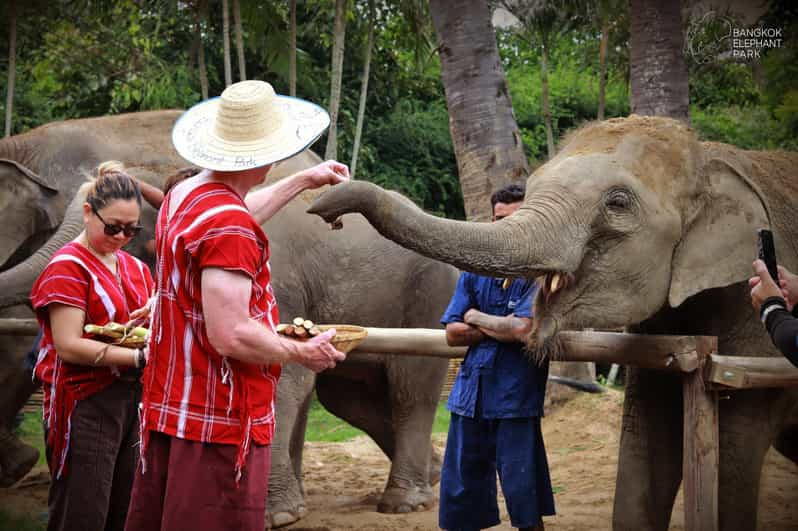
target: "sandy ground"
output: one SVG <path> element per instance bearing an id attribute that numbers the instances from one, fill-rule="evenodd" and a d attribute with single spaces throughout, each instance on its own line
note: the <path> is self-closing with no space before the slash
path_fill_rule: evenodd
<path id="1" fill-rule="evenodd" d="M 551 412 L 543 421 L 543 431 L 549 458 L 558 515 L 546 519 L 546 529 L 581 531 L 610 529 L 623 394 L 614 390 L 601 395 L 580 395 Z M 422 531 L 437 529 L 437 505 L 430 511 L 399 515 L 386 515 L 375 512 L 376 503 L 387 477 L 389 462 L 369 438 L 361 437 L 345 443 L 306 443 L 304 473 L 309 514 L 301 521 L 284 529 L 292 531 L 324 531 L 347 530 L 391 531 L 405 530 Z M 783 531 L 798 529 L 798 467 L 771 450 L 763 476 L 760 504 L 760 530 Z M 41 514 L 46 505 L 46 471 L 35 471 L 13 489 L 0 489 L 0 508 L 7 511 Z M 671 530 L 683 530 L 683 508 L 680 494 L 673 514 Z M 502 500 L 500 500 L 502 523 L 492 529 L 511 530 Z M 435 443 L 442 452 L 445 441 L 445 435 L 435 435 Z"/>

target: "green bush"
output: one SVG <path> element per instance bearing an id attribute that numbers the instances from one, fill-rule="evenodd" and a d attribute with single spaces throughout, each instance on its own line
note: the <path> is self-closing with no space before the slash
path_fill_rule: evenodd
<path id="1" fill-rule="evenodd" d="M 757 150 L 782 149 L 796 149 L 796 141 L 794 137 L 790 138 L 783 124 L 773 117 L 764 106 L 753 105 L 745 107 L 736 106 L 712 107 L 702 109 L 696 106 L 691 106 L 690 115 L 692 124 L 702 139 L 727 143 L 746 149 Z"/>
<path id="2" fill-rule="evenodd" d="M 585 68 L 574 58 L 564 58 L 559 65 L 551 67 L 548 75 L 549 85 L 549 100 L 553 132 L 555 142 L 567 131 L 587 121 L 596 120 L 598 105 L 598 77 L 589 69 Z M 512 67 L 508 70 L 507 77 L 514 110 L 528 156 L 534 159 L 544 159 L 548 156 L 542 109 L 542 87 L 539 65 L 530 64 L 523 67 Z M 606 85 L 605 94 L 605 118 L 628 115 L 629 110 L 629 101 L 624 80 L 610 77 Z"/>
<path id="3" fill-rule="evenodd" d="M 449 131 L 447 111 L 443 103 L 437 102 L 426 105 L 410 100 L 402 100 L 385 118 L 370 123 L 364 135 L 367 148 L 367 159 L 358 163 L 364 172 L 358 171 L 358 177 L 400 192 L 409 197 L 429 212 L 451 218 L 464 219 L 464 210 L 456 163 Z"/>

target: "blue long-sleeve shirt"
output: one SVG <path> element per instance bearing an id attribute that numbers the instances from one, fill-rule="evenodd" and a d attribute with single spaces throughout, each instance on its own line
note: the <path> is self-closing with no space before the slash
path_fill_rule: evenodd
<path id="1" fill-rule="evenodd" d="M 548 374 L 548 361 L 539 366 L 531 362 L 521 343 L 503 343 L 492 338 L 488 338 L 470 347 L 459 371 L 447 403 L 447 409 L 462 416 L 488 418 L 513 418 L 542 416 L 546 382 Z M 490 315 L 505 316 L 512 314 L 518 317 L 532 317 L 532 302 L 538 286 L 532 281 L 515 279 L 506 290 L 502 288 L 503 279 L 482 276 L 464 271 L 460 277 L 450 303 L 441 320 L 443 324 L 462 322 L 466 311 L 473 308 Z"/>

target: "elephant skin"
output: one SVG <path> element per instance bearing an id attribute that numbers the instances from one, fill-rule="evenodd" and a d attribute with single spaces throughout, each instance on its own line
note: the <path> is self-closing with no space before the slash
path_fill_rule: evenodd
<path id="1" fill-rule="evenodd" d="M 431 429 L 447 365 L 446 360 L 366 354 L 317 376 L 298 365 L 286 365 L 277 390 L 277 429 L 273 443 L 269 493 L 269 525 L 284 525 L 298 520 L 306 510 L 301 480 L 302 451 L 309 404 L 314 387 L 322 404 L 333 413 L 368 433 L 392 461 L 391 471 L 377 509 L 384 512 L 406 512 L 430 507 L 435 500 L 431 486 L 440 475 L 440 458 L 431 446 Z M 283 320 L 300 315 L 320 323 L 346 323 L 380 327 L 436 327 L 457 281 L 457 271 L 444 263 L 433 261 L 395 245 L 362 221 L 348 224 L 346 231 L 332 231 L 319 219 L 304 213 L 313 195 L 306 192 L 285 207 L 264 227 L 270 240 L 273 283 Z M 11 227 L 3 240 L 7 257 L 15 257 L 0 275 L 0 282 L 9 288 L 0 298 L 0 306 L 24 300 L 30 289 L 30 275 L 21 274 L 35 266 L 41 268 L 50 257 L 31 241 L 34 235 L 39 246 L 62 221 L 67 204 L 96 163 L 109 159 L 122 160 L 133 175 L 159 187 L 165 177 L 186 164 L 171 148 L 170 131 L 180 111 L 158 111 L 51 124 L 0 142 L 0 156 L 8 173 L 1 182 L 14 182 L 15 193 L 31 199 L 40 209 L 5 220 L 0 209 L 0 227 Z M 269 176 L 269 183 L 321 161 L 313 152 L 306 151 L 274 167 Z M 146 239 L 151 238 L 155 211 L 148 207 L 142 211 L 143 231 L 128 250 L 151 264 L 154 257 L 145 254 Z M 73 238 L 79 229 L 60 230 L 47 244 L 56 248 Z M 0 378 L 15 367 L 16 359 L 9 352 L 1 352 Z M 0 201 L 9 206 L 21 197 L 8 198 L 9 189 L 0 192 Z M 2 389 L 0 401 L 11 400 Z M 25 232 L 13 228 L 24 224 Z"/>
<path id="2" fill-rule="evenodd" d="M 703 143 L 681 122 L 665 118 L 631 116 L 587 125 L 564 140 L 561 152 L 528 178 L 525 202 L 514 215 L 492 224 L 456 222 L 427 215 L 400 198 L 369 183 L 353 182 L 329 190 L 309 209 L 329 221 L 349 212 L 361 212 L 384 236 L 421 253 L 471 271 L 498 276 L 543 277 L 543 286 L 535 301 L 536 328 L 527 341 L 541 355 L 557 356 L 559 330 L 589 328 L 608 329 L 630 327 L 632 332 L 717 336 L 722 355 L 779 356 L 751 305 L 747 283 L 756 253 L 756 228 L 772 228 L 779 262 L 794 272 L 798 266 L 798 153 L 752 152 L 717 143 Z M 649 370 L 631 369 L 627 376 L 613 521 L 613 529 L 666 531 L 682 475 L 682 390 L 680 377 Z M 798 388 L 775 388 L 738 391 L 719 403 L 719 527 L 723 531 L 756 529 L 760 474 L 765 454 L 771 445 L 795 461 L 798 453 Z"/>

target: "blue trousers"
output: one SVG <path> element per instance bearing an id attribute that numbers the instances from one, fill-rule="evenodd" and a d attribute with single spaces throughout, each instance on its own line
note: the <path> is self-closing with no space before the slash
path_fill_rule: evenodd
<path id="1" fill-rule="evenodd" d="M 497 495 L 496 477 L 497 472 L 512 526 L 517 528 L 532 527 L 540 523 L 541 517 L 555 514 L 553 495 L 539 417 L 527 418 L 493 419 L 469 418 L 452 413 L 441 476 L 439 512 L 439 526 L 450 531 L 473 531 L 492 527 L 500 523 Z"/>

